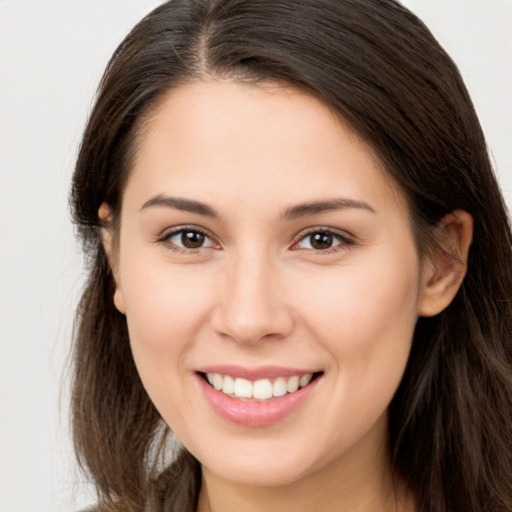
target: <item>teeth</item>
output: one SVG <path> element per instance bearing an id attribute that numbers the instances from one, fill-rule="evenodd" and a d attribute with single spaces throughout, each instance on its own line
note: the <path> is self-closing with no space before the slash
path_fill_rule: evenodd
<path id="1" fill-rule="evenodd" d="M 216 390 L 218 390 L 222 389 L 223 385 L 223 380 L 222 376 L 218 374 L 214 374 L 213 377 L 213 385 Z"/>
<path id="2" fill-rule="evenodd" d="M 241 398 L 252 398 L 253 394 L 253 387 L 252 383 L 248 380 L 241 378 L 237 378 L 234 383 L 234 393 L 236 397 Z"/>
<path id="3" fill-rule="evenodd" d="M 289 393 L 293 393 L 299 389 L 299 386 L 300 380 L 298 376 L 295 376 L 288 379 L 287 386 L 287 390 Z"/>
<path id="4" fill-rule="evenodd" d="M 273 386 L 269 379 L 262 379 L 254 382 L 253 387 L 253 398 L 263 400 L 272 398 L 273 394 Z"/>
<path id="5" fill-rule="evenodd" d="M 234 394 L 235 392 L 235 383 L 234 379 L 230 376 L 224 376 L 222 391 L 226 394 Z"/>
<path id="6" fill-rule="evenodd" d="M 311 380 L 312 378 L 312 374 L 308 374 L 300 377 L 299 382 L 299 387 L 303 387 L 307 385 Z"/>
<path id="7" fill-rule="evenodd" d="M 246 399 L 267 400 L 273 397 L 283 396 L 287 393 L 292 393 L 305 386 L 311 381 L 313 374 L 308 374 L 300 376 L 293 376 L 288 378 L 282 377 L 276 378 L 273 382 L 269 379 L 261 379 L 253 382 L 249 380 L 241 378 L 234 378 L 228 375 L 223 375 L 215 373 L 208 373 L 206 376 L 208 381 L 216 390 L 220 390 L 224 393 L 239 398 Z"/>
<path id="8" fill-rule="evenodd" d="M 276 397 L 285 395 L 287 392 L 287 385 L 286 381 L 283 377 L 279 377 L 274 381 L 273 386 L 273 396 L 277 396 Z"/>

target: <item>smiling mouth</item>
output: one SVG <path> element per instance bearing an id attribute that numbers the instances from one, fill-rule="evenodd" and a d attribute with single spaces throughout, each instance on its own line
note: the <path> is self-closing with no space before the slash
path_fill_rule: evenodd
<path id="1" fill-rule="evenodd" d="M 253 381 L 243 378 L 236 378 L 229 375 L 224 375 L 217 373 L 199 373 L 203 378 L 213 388 L 232 398 L 244 401 L 255 401 L 259 402 L 266 401 L 289 394 L 292 394 L 308 385 L 321 376 L 324 372 L 316 372 L 286 377 L 279 377 L 272 379 L 261 379 Z"/>

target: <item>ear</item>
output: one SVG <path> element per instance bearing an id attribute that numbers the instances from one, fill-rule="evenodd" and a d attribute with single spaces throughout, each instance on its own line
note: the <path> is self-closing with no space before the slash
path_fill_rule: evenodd
<path id="1" fill-rule="evenodd" d="M 437 226 L 439 247 L 435 247 L 432 253 L 424 264 L 423 278 L 420 293 L 418 315 L 428 317 L 433 316 L 444 310 L 451 302 L 459 289 L 466 274 L 468 254 L 473 232 L 473 220 L 470 214 L 461 210 L 456 210 L 443 218 Z"/>
<path id="2" fill-rule="evenodd" d="M 124 298 L 120 285 L 119 275 L 118 254 L 114 247 L 113 234 L 111 225 L 112 221 L 112 215 L 110 207 L 107 203 L 102 203 L 98 211 L 98 216 L 102 225 L 101 232 L 102 243 L 112 272 L 116 287 L 113 298 L 114 304 L 118 311 L 124 314 L 126 313 Z"/>

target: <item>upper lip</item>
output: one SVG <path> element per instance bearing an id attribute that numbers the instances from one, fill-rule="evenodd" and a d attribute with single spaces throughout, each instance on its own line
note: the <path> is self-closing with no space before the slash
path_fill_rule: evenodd
<path id="1" fill-rule="evenodd" d="M 197 372 L 202 373 L 215 373 L 223 375 L 228 375 L 237 378 L 242 378 L 253 381 L 261 379 L 272 379 L 280 377 L 286 377 L 299 376 L 316 373 L 322 370 L 317 369 L 284 367 L 278 366 L 272 366 L 244 367 L 236 365 L 224 364 L 219 365 L 211 365 L 202 367 L 197 369 Z"/>

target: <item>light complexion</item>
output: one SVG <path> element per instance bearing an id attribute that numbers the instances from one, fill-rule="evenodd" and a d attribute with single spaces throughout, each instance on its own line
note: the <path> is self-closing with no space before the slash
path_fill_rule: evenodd
<path id="1" fill-rule="evenodd" d="M 169 92 L 146 126 L 124 193 L 118 244 L 114 251 L 111 232 L 105 229 L 105 242 L 117 283 L 115 304 L 126 315 L 135 362 L 149 396 L 179 439 L 202 464 L 203 478 L 199 509 L 216 511 L 385 510 L 396 505 L 405 511 L 404 502 L 395 504 L 386 456 L 386 411 L 405 368 L 418 315 L 435 315 L 450 303 L 464 275 L 464 266 L 444 254 L 420 264 L 405 203 L 372 151 L 317 99 L 297 91 L 273 85 L 255 86 L 214 80 L 184 85 Z M 462 211 L 445 218 L 441 233 L 464 261 L 471 238 L 471 218 Z M 109 220 L 108 205 L 101 206 L 100 217 Z"/>

